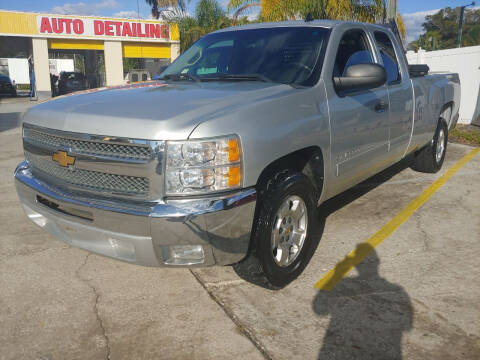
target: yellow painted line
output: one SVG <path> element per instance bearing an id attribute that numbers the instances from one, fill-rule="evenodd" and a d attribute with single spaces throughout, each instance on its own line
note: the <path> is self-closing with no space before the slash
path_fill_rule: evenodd
<path id="1" fill-rule="evenodd" d="M 388 237 L 395 231 L 419 208 L 426 203 L 437 190 L 441 187 L 461 168 L 477 154 L 480 152 L 480 148 L 476 148 L 471 151 L 450 168 L 438 179 L 427 188 L 423 193 L 413 200 L 406 206 L 392 219 L 366 241 L 360 244 L 332 269 L 313 285 L 315 288 L 327 291 L 332 290 L 335 285 L 348 273 L 357 265 L 363 261 L 368 256 L 371 251 Z"/>

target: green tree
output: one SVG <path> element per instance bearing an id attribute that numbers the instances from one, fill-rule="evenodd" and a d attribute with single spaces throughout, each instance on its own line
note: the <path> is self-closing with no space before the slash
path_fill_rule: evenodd
<path id="1" fill-rule="evenodd" d="M 224 10 L 219 3 L 215 0 L 200 0 L 197 5 L 195 9 L 195 18 L 197 22 L 199 27 L 206 33 L 222 28 L 226 27 L 230 25 L 230 20 L 228 19 Z"/>
<path id="2" fill-rule="evenodd" d="M 190 47 L 193 43 L 206 34 L 219 29 L 227 27 L 231 25 L 231 20 L 226 15 L 226 13 L 217 0 L 201 0 L 196 4 L 194 17 L 189 16 L 184 12 L 179 12 L 168 18 L 169 22 L 177 24 L 179 28 L 180 36 L 180 51 L 183 52 Z"/>
<path id="3" fill-rule="evenodd" d="M 448 7 L 437 12 L 437 13 L 427 16 L 423 25 L 424 32 L 420 35 L 418 40 L 409 43 L 409 49 L 416 50 L 420 47 L 426 50 L 435 50 L 452 48 L 457 47 L 458 25 L 460 8 L 452 8 Z M 480 45 L 480 9 L 466 9 L 462 34 L 462 46 L 471 46 Z"/>
<path id="4" fill-rule="evenodd" d="M 152 10 L 151 11 L 153 17 L 157 19 L 161 16 L 170 17 L 171 12 L 176 15 L 180 14 L 185 13 L 186 8 L 186 4 L 185 0 L 145 0 L 147 4 L 151 6 Z"/>
<path id="5" fill-rule="evenodd" d="M 300 18 L 305 18 L 308 14 L 314 19 L 353 20 L 371 22 L 382 20 L 385 8 L 385 4 L 384 0 L 318 0 L 314 1 L 310 0 L 230 0 L 228 8 L 234 11 L 234 18 L 254 6 L 260 8 L 260 18 L 265 21 L 275 21 L 290 20 Z"/>
<path id="6" fill-rule="evenodd" d="M 385 0 L 230 0 L 228 7 L 229 10 L 234 11 L 233 16 L 234 23 L 237 17 L 247 12 L 251 7 L 256 7 L 260 8 L 259 20 L 264 21 L 278 21 L 298 19 L 305 19 L 308 15 L 313 19 L 352 20 L 374 23 L 382 20 L 386 10 L 386 5 Z M 406 32 L 402 17 L 397 13 L 397 22 L 401 36 L 404 40 Z"/>

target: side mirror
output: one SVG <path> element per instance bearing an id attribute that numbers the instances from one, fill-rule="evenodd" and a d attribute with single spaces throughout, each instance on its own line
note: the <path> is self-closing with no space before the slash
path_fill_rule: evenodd
<path id="1" fill-rule="evenodd" d="M 365 64 L 358 64 L 349 66 L 346 70 L 344 77 L 334 77 L 334 84 L 337 91 L 341 91 L 357 89 L 369 89 L 378 87 L 384 85 L 387 79 L 387 75 L 384 67 L 378 64 L 369 63 Z"/>

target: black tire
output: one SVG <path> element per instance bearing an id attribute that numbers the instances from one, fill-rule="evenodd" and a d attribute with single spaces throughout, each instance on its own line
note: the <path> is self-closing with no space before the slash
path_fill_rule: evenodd
<path id="1" fill-rule="evenodd" d="M 252 234 L 253 255 L 258 258 L 262 272 L 273 289 L 283 288 L 300 275 L 310 260 L 318 244 L 319 238 L 319 225 L 315 191 L 309 179 L 302 173 L 291 171 L 283 171 L 277 173 L 266 183 L 265 188 L 261 191 Z M 279 208 L 291 195 L 301 198 L 304 202 L 307 214 L 307 224 L 305 240 L 296 257 L 289 266 L 279 266 L 274 259 L 274 251 L 272 247 L 272 231 Z"/>
<path id="2" fill-rule="evenodd" d="M 421 172 L 430 173 L 434 173 L 438 172 L 441 168 L 443 164 L 447 148 L 448 140 L 448 127 L 444 119 L 440 119 L 438 123 L 437 128 L 435 132 L 433 140 L 426 146 L 416 153 L 413 160 L 413 164 L 412 168 L 417 171 Z M 443 138 L 443 152 L 440 158 L 437 159 L 437 146 L 439 143 L 439 138 Z M 443 136 L 439 135 L 443 132 Z"/>

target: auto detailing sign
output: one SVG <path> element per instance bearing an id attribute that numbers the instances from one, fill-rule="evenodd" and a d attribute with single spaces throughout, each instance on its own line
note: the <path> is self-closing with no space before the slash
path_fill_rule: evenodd
<path id="1" fill-rule="evenodd" d="M 47 16 L 38 15 L 37 19 L 38 33 L 48 36 L 63 35 L 68 36 L 89 37 L 106 39 L 108 38 L 133 39 L 145 38 L 150 41 L 155 40 L 159 41 L 164 40 L 170 40 L 170 31 L 168 25 L 158 23 L 127 20 L 102 19 Z"/>

